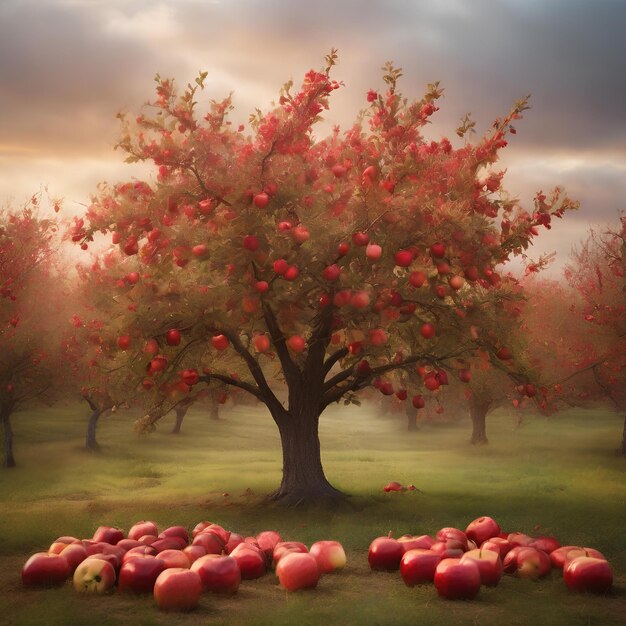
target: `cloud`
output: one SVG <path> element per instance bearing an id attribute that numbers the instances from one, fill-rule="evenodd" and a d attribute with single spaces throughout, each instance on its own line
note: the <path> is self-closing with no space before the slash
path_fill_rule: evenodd
<path id="1" fill-rule="evenodd" d="M 626 126 L 623 122 L 626 82 L 624 70 L 626 5 L 622 0 L 407 0 L 316 0 L 315 5 L 287 0 L 8 0 L 0 3 L 0 157 L 4 172 L 0 177 L 0 197 L 27 195 L 43 181 L 63 195 L 78 200 L 93 181 L 116 175 L 122 157 L 111 150 L 120 131 L 114 115 L 120 110 L 136 111 L 153 94 L 153 74 L 175 77 L 182 86 L 203 70 L 210 72 L 202 99 L 221 98 L 234 90 L 235 119 L 243 122 L 256 106 L 266 109 L 286 79 L 298 80 L 310 67 L 319 68 L 331 47 L 339 47 L 340 59 L 333 75 L 347 86 L 333 94 L 328 120 L 346 128 L 365 104 L 365 91 L 382 86 L 380 66 L 389 59 L 404 70 L 401 87 L 408 97 L 420 97 L 426 84 L 439 79 L 446 93 L 428 134 L 453 136 L 460 117 L 471 111 L 480 131 L 486 130 L 495 117 L 505 115 L 517 99 L 532 92 L 531 107 L 504 155 L 512 184 L 529 198 L 534 190 L 561 184 L 582 203 L 577 217 L 568 217 L 573 232 L 587 221 L 611 219 L 625 196 L 623 163 L 626 157 Z M 566 237 L 571 231 L 558 229 Z"/>

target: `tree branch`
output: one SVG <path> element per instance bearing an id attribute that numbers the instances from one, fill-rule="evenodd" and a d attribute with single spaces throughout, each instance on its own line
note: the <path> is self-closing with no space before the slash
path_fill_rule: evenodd
<path id="1" fill-rule="evenodd" d="M 262 308 L 265 322 L 277 352 L 284 374 L 288 381 L 293 380 L 297 380 L 301 377 L 301 372 L 291 357 L 287 348 L 285 338 L 279 326 L 275 315 L 269 304 L 262 298 Z"/>
<path id="2" fill-rule="evenodd" d="M 239 337 L 236 333 L 229 331 L 222 331 L 231 343 L 233 347 L 244 360 L 257 385 L 257 391 L 256 396 L 267 404 L 268 408 L 282 406 L 269 386 L 262 370 L 258 362 L 241 341 Z"/>
<path id="3" fill-rule="evenodd" d="M 210 375 L 200 376 L 199 380 L 208 384 L 209 384 L 211 379 L 218 380 L 228 385 L 240 388 L 246 391 L 259 399 L 260 401 L 265 402 L 263 395 L 259 389 L 253 385 L 236 379 L 226 375 L 211 373 Z"/>

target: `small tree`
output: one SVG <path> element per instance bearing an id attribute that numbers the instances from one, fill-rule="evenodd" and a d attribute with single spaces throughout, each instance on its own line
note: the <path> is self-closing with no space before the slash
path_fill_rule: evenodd
<path id="1" fill-rule="evenodd" d="M 308 72 L 299 91 L 289 82 L 282 89 L 277 107 L 265 114 L 258 111 L 250 118 L 251 135 L 230 123 L 231 98 L 212 103 L 204 115 L 198 113 L 197 95 L 203 87 L 204 73 L 179 96 L 172 81 L 157 77 L 157 98 L 141 116 L 125 120 L 121 147 L 129 161 L 152 161 L 158 170 L 156 181 L 103 185 L 86 213 L 81 243 L 88 244 L 98 231 L 110 234 L 119 251 L 107 271 L 121 279 L 126 258 L 132 258 L 142 279 L 135 285 L 122 284 L 108 304 L 138 347 L 155 340 L 159 352 L 147 358 L 140 349 L 128 351 L 128 365 L 137 377 L 148 376 L 158 388 L 193 368 L 200 382 L 218 381 L 246 391 L 266 405 L 281 435 L 284 477 L 271 498 L 289 503 L 342 496 L 327 480 L 322 466 L 318 428 L 320 416 L 333 402 L 353 403 L 358 392 L 396 370 L 419 366 L 442 369 L 479 348 L 495 353 L 506 348 L 507 339 L 483 326 L 481 308 L 505 305 L 511 290 L 496 269 L 529 246 L 538 229 L 574 205 L 557 189 L 549 199 L 539 194 L 530 213 L 500 191 L 503 172 L 490 170 L 527 104 L 525 99 L 474 144 L 467 139 L 472 123 L 466 120 L 457 132 L 466 141 L 456 149 L 449 140 L 427 141 L 421 132 L 437 109 L 442 90 L 434 83 L 423 98 L 409 103 L 397 89 L 401 71 L 388 63 L 384 76 L 386 91 L 367 93 L 368 109 L 358 115 L 355 125 L 343 134 L 337 128 L 325 139 L 316 138 L 312 129 L 340 84 L 329 76 L 337 57 L 333 51 L 324 70 Z M 282 402 L 267 378 L 274 366 L 286 388 L 286 400 Z M 164 412 L 149 411 L 139 427 L 150 427 Z M 168 328 L 180 331 L 181 341 L 175 345 L 167 340 Z"/>
<path id="2" fill-rule="evenodd" d="M 56 384 L 60 378 L 59 308 L 63 290 L 53 290 L 52 286 L 60 283 L 55 244 L 56 226 L 54 220 L 38 218 L 37 211 L 42 195 L 35 195 L 27 207 L 17 211 L 0 209 L 0 417 L 2 421 L 4 446 L 4 467 L 12 467 L 16 465 L 13 450 L 13 432 L 11 418 L 17 411 L 41 402 L 49 402 L 58 391 Z"/>

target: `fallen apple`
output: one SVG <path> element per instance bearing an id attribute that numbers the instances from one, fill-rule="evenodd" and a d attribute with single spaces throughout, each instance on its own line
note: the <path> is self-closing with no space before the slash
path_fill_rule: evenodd
<path id="1" fill-rule="evenodd" d="M 91 557 L 79 564 L 74 573 L 73 578 L 73 585 L 76 591 L 91 593 L 103 593 L 113 588 L 116 580 L 115 568 L 111 563 L 105 560 Z"/>

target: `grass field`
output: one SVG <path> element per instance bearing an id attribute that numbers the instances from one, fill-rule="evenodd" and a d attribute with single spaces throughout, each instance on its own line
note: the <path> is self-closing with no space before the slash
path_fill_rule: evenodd
<path id="1" fill-rule="evenodd" d="M 284 509 L 260 505 L 261 496 L 277 485 L 280 478 L 280 442 L 268 415 L 261 408 L 235 407 L 216 423 L 198 411 L 190 411 L 179 436 L 167 434 L 172 424 L 168 418 L 151 436 L 137 437 L 131 432 L 132 417 L 122 412 L 102 420 L 99 429 L 100 455 L 82 450 L 86 407 L 69 406 L 18 415 L 15 420 L 15 470 L 0 469 L 0 624 L 61 626 L 124 624 L 357 625 L 430 624 L 575 625 L 626 624 L 626 461 L 612 453 L 620 441 L 622 422 L 615 415 L 599 410 L 574 410 L 549 418 L 528 418 L 519 429 L 504 411 L 488 418 L 490 445 L 476 448 L 468 445 L 469 423 L 462 421 L 440 426 L 425 425 L 413 434 L 405 431 L 403 419 L 380 416 L 375 408 L 338 408 L 322 416 L 321 432 L 323 459 L 330 482 L 351 494 L 350 503 L 337 509 Z M 198 611 L 174 616 L 158 612 L 151 597 L 81 597 L 68 585 L 60 589 L 24 590 L 19 572 L 29 554 L 46 548 L 59 535 L 91 536 L 98 524 L 115 525 L 126 529 L 139 519 L 155 519 L 160 527 L 209 520 L 246 535 L 273 528 L 290 540 L 339 539 L 349 555 L 345 571 L 324 577 L 316 590 L 289 594 L 279 588 L 273 572 L 256 581 L 245 581 L 233 599 L 204 595 Z M 483 589 L 475 602 L 450 602 L 438 598 L 433 586 L 406 588 L 398 573 L 372 573 L 367 564 L 367 548 L 372 539 L 391 530 L 397 535 L 433 533 L 445 525 L 462 527 L 480 514 L 495 517 L 506 530 L 555 535 L 562 543 L 592 546 L 604 552 L 614 568 L 615 591 L 604 597 L 568 593 L 559 572 L 538 583 L 506 577 L 497 588 Z M 390 480 L 416 484 L 418 492 L 384 494 L 381 487 Z"/>

